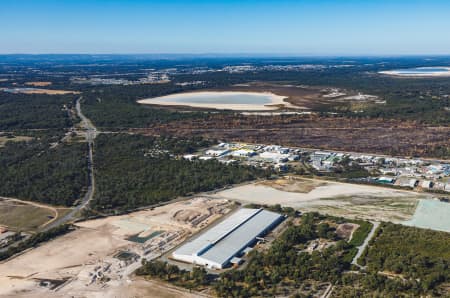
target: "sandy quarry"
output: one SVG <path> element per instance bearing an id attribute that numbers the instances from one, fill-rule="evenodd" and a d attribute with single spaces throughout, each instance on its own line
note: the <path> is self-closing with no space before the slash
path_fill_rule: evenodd
<path id="1" fill-rule="evenodd" d="M 169 106 L 188 106 L 198 108 L 208 108 L 219 109 L 238 110 L 242 111 L 249 110 L 275 110 L 282 106 L 294 108 L 298 108 L 283 100 L 287 97 L 268 92 L 247 92 L 225 91 L 204 91 L 200 92 L 190 92 L 179 94 L 175 94 L 159 97 L 140 100 L 137 103 Z M 196 103 L 180 102 L 176 100 L 191 98 L 196 95 L 201 96 L 209 95 L 213 97 L 216 96 L 228 95 L 226 94 L 240 95 L 238 94 L 247 95 L 270 95 L 271 101 L 269 104 L 238 104 L 216 103 Z"/>
<path id="2" fill-rule="evenodd" d="M 332 215 L 366 219 L 399 222 L 410 219 L 420 198 L 428 198 L 430 195 L 373 186 L 351 184 L 299 178 L 297 181 L 286 183 L 278 181 L 270 181 L 246 185 L 226 190 L 216 193 L 214 197 L 236 200 L 245 203 L 270 204 L 279 204 L 296 208 L 302 211 L 318 211 Z"/>
<path id="3" fill-rule="evenodd" d="M 450 77 L 450 67 L 436 67 L 439 68 L 446 69 L 446 70 L 430 72 L 421 72 L 419 71 L 411 73 L 407 73 L 396 70 L 382 71 L 378 72 L 381 74 L 399 77 L 446 77 Z"/>
<path id="4" fill-rule="evenodd" d="M 139 267 L 140 261 L 124 261 L 115 257 L 119 251 L 126 251 L 150 259 L 158 256 L 182 242 L 188 236 L 206 226 L 231 210 L 231 203 L 225 200 L 213 200 L 205 198 L 195 198 L 188 201 L 179 202 L 149 210 L 141 211 L 120 216 L 113 216 L 102 219 L 86 221 L 77 224 L 78 229 L 8 261 L 0 264 L 0 297 L 16 296 L 29 297 L 39 296 L 66 297 L 105 297 L 105 293 L 109 293 L 109 297 L 120 297 L 116 294 L 125 293 L 143 292 L 135 289 L 130 277 L 133 271 Z M 126 240 L 129 236 L 136 235 L 144 237 L 155 231 L 165 231 L 143 243 L 139 243 Z M 55 290 L 39 286 L 39 281 L 47 279 L 62 281 L 69 279 Z M 111 281 L 104 281 L 99 278 L 93 278 L 94 275 L 108 277 Z"/>

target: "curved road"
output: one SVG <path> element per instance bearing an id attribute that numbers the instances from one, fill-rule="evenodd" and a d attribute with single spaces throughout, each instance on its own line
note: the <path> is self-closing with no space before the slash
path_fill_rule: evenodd
<path id="1" fill-rule="evenodd" d="M 352 264 L 357 266 L 362 269 L 366 268 L 365 267 L 358 264 L 357 261 L 361 256 L 367 246 L 368 246 L 369 242 L 373 237 L 377 228 L 379 227 L 380 223 L 380 222 L 371 221 L 371 222 L 373 225 L 372 229 L 371 230 L 364 241 L 362 245 L 358 247 L 358 251 L 356 255 L 354 257 L 351 263 Z"/>
<path id="2" fill-rule="evenodd" d="M 94 195 L 95 189 L 94 163 L 93 154 L 94 141 L 98 133 L 96 128 L 88 118 L 82 113 L 81 108 L 81 103 L 82 97 L 79 97 L 76 102 L 76 111 L 78 116 L 81 120 L 81 124 L 85 132 L 86 140 L 88 144 L 88 166 L 89 182 L 88 189 L 86 193 L 79 204 L 70 212 L 64 216 L 54 221 L 50 224 L 45 227 L 44 230 L 47 230 L 68 222 L 72 221 L 80 210 L 84 209 L 89 203 L 92 199 Z"/>

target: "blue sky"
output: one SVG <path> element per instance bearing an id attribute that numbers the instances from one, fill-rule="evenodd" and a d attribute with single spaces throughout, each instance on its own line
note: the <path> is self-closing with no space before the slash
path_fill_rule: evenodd
<path id="1" fill-rule="evenodd" d="M 0 0 L 0 53 L 240 53 L 306 55 L 373 55 L 450 54 L 450 0 L 445 0 L 301 0 L 291 1 L 239 0 L 192 1 L 98 0 Z"/>

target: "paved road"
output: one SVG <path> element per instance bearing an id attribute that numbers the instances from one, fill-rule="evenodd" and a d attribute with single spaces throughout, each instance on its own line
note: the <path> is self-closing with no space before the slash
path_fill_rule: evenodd
<path id="1" fill-rule="evenodd" d="M 365 249 L 368 245 L 370 240 L 372 239 L 374 235 L 376 230 L 380 224 L 380 222 L 371 221 L 371 222 L 373 225 L 372 229 L 371 230 L 365 240 L 363 244 L 359 247 L 358 246 L 358 251 L 354 258 L 353 259 L 351 264 L 355 265 L 362 269 L 366 268 L 365 267 L 358 264 L 357 261 L 361 256 Z"/>
<path id="2" fill-rule="evenodd" d="M 95 189 L 94 162 L 93 153 L 94 145 L 94 141 L 98 133 L 96 128 L 88 118 L 82 113 L 81 108 L 81 104 L 82 96 L 76 100 L 76 109 L 78 117 L 82 120 L 81 124 L 86 133 L 85 137 L 88 144 L 88 164 L 89 182 L 88 189 L 86 193 L 79 204 L 70 212 L 63 217 L 57 219 L 50 224 L 46 226 L 44 230 L 47 230 L 60 225 L 74 220 L 78 212 L 86 207 L 92 199 L 94 195 Z"/>

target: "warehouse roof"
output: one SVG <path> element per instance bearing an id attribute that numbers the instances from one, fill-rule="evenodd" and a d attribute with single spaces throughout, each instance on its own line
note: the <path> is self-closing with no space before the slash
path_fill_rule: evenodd
<path id="1" fill-rule="evenodd" d="M 281 215 L 270 211 L 261 210 L 238 228 L 224 238 L 200 256 L 204 258 L 223 265 L 229 261 L 234 255 L 248 246 L 250 242 L 262 233 L 266 229 L 272 225 L 276 221 L 280 219 Z"/>
<path id="2" fill-rule="evenodd" d="M 209 230 L 200 236 L 188 242 L 179 248 L 174 252 L 174 256 L 194 256 L 216 264 L 220 264 L 223 266 L 228 263 L 231 258 L 244 249 L 258 236 L 264 232 L 283 217 L 279 214 L 261 209 L 252 209 L 242 208 L 222 222 Z"/>

